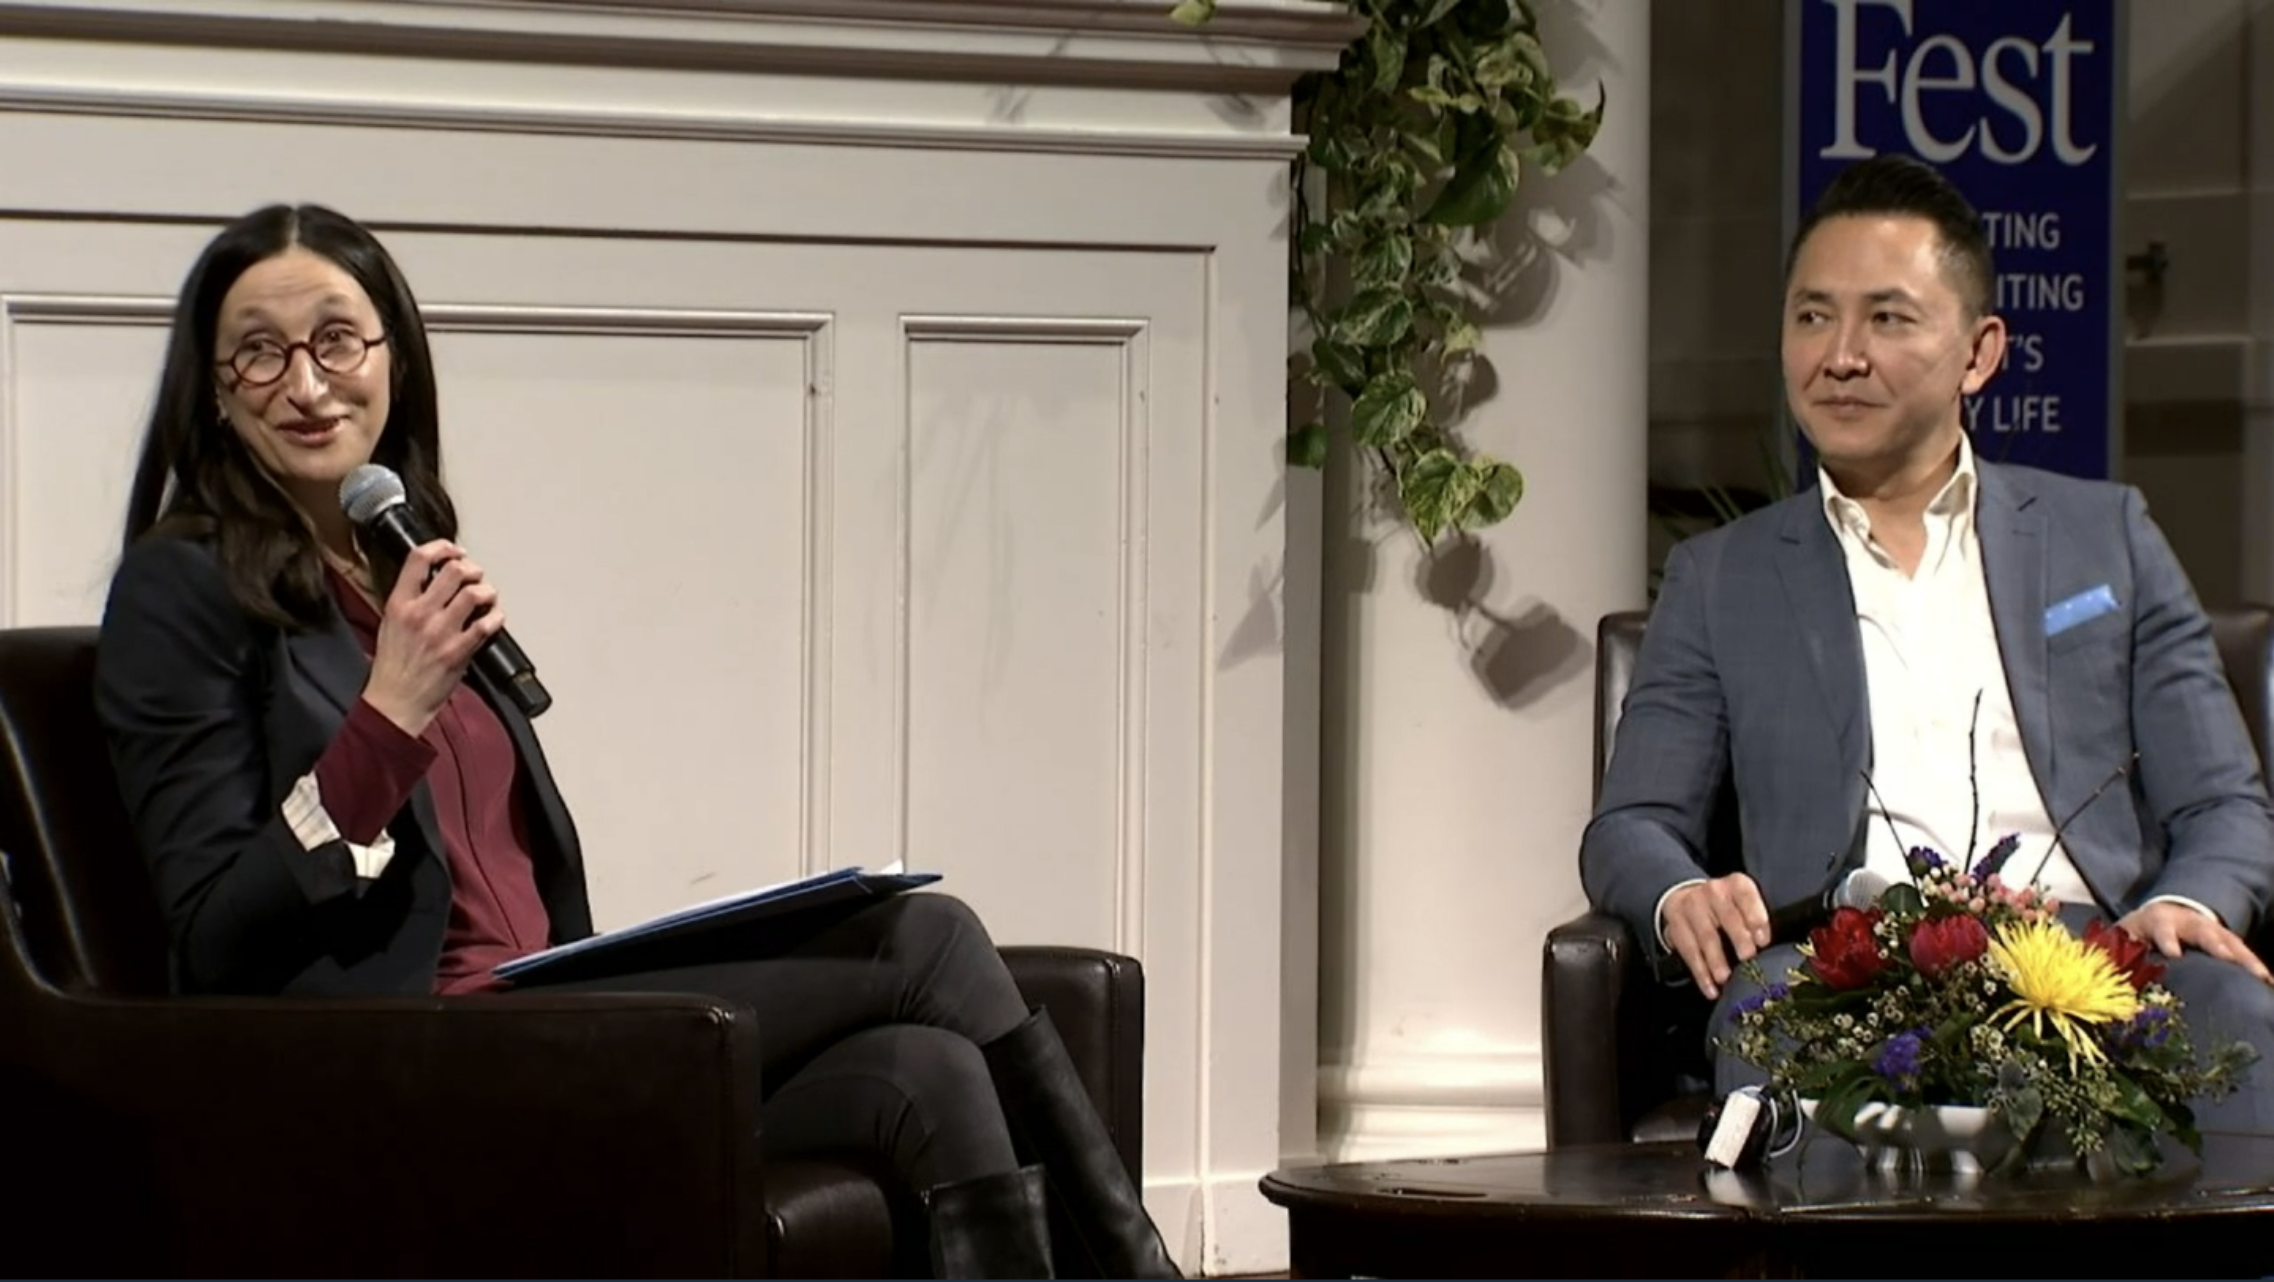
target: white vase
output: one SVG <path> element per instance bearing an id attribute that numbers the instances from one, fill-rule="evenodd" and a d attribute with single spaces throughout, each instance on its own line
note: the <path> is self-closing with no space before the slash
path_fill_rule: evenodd
<path id="1" fill-rule="evenodd" d="M 1855 1118 L 1856 1144 L 1867 1166 L 1889 1174 L 1944 1173 L 1970 1183 L 2010 1155 L 2017 1142 L 2010 1129 L 1986 1106 L 1939 1105 L 1911 1109 L 1876 1101 L 1863 1105 Z M 1800 1109 L 1813 1125 L 1816 1100 L 1800 1100 Z"/>

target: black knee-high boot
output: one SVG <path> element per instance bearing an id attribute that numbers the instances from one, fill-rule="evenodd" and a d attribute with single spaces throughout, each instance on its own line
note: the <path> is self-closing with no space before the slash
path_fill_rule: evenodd
<path id="1" fill-rule="evenodd" d="M 1015 1030 L 981 1047 L 1022 1160 L 1041 1163 L 1052 1208 L 1060 1212 L 1062 1231 L 1052 1241 L 1060 1277 L 1123 1278 L 1181 1278 L 1152 1220 L 1046 1011 L 1037 1010 Z"/>
<path id="2" fill-rule="evenodd" d="M 932 1276 L 943 1279 L 1046 1279 L 1053 1278 L 1043 1175 L 1038 1167 L 1028 1166 L 1017 1170 L 936 1186 L 922 1196 L 929 1216 Z"/>

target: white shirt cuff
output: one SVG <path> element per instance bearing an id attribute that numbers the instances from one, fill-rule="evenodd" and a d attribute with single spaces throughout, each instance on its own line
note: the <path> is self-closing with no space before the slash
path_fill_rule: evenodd
<path id="1" fill-rule="evenodd" d="M 2170 902 L 2177 903 L 2193 909 L 2214 921 L 2224 924 L 2216 913 L 2203 904 L 2188 897 L 2167 894 L 2150 897 L 2145 903 Z"/>
<path id="2" fill-rule="evenodd" d="M 370 846 L 346 842 L 322 804 L 316 775 L 312 772 L 299 778 L 283 803 L 282 810 L 286 823 L 307 851 L 335 842 L 344 845 L 350 854 L 356 877 L 367 880 L 377 878 L 391 860 L 395 847 L 391 836 L 383 829 Z"/>
<path id="3" fill-rule="evenodd" d="M 1690 886 L 1706 884 L 1707 878 L 1694 878 L 1678 882 L 1662 893 L 1655 906 L 1653 915 L 1654 927 L 1660 949 L 1670 953 L 1671 949 L 1664 932 L 1664 912 L 1667 902 L 1675 893 Z"/>

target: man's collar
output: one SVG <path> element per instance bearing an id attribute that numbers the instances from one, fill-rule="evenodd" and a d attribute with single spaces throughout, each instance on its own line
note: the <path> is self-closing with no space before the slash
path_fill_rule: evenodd
<path id="1" fill-rule="evenodd" d="M 1927 515 L 1949 518 L 1974 514 L 1979 491 L 1979 473 L 1969 434 L 1961 430 L 1958 464 L 1954 472 L 1926 507 Z M 1861 504 L 1842 493 L 1832 476 L 1819 461 L 1818 474 L 1825 518 L 1835 533 L 1851 528 L 1859 532 L 1869 530 L 1869 520 Z"/>

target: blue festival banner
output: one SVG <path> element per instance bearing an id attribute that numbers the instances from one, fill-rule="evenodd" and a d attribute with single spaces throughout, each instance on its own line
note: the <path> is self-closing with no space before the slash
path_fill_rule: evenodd
<path id="1" fill-rule="evenodd" d="M 1978 455 L 2095 479 L 2111 476 L 2120 449 L 2123 269 L 2116 243 L 2122 0 L 1787 0 L 1787 225 L 1789 230 L 1841 168 L 1881 152 L 1909 153 L 1938 167 L 1981 212 L 1996 264 L 1995 307 L 2010 331 L 2007 364 L 1965 408 Z"/>

